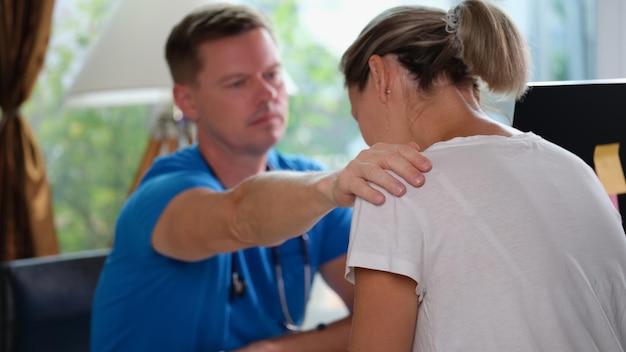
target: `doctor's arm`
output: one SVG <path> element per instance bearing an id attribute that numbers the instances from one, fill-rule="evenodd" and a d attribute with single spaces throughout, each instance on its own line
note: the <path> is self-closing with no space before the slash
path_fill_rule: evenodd
<path id="1" fill-rule="evenodd" d="M 429 160 L 420 154 L 416 144 L 397 145 L 389 144 L 378 144 L 362 152 L 343 169 L 332 172 L 300 172 L 278 171 L 264 173 L 250 177 L 226 192 L 216 192 L 203 188 L 195 188 L 183 192 L 173 198 L 158 219 L 151 237 L 153 249 L 168 257 L 189 261 L 201 260 L 217 254 L 255 246 L 273 246 L 308 230 L 320 219 L 335 207 L 352 207 L 356 195 L 378 205 L 384 202 L 384 195 L 370 186 L 368 182 L 376 183 L 397 197 L 407 191 L 401 183 L 384 170 L 392 170 L 416 187 L 424 183 L 424 173 L 431 168 Z"/>

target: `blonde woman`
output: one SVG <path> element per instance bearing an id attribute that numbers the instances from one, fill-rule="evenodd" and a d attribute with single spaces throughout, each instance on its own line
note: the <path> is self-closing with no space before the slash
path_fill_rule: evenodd
<path id="1" fill-rule="evenodd" d="M 623 351 L 626 347 L 626 239 L 619 216 L 591 168 L 574 155 L 532 133 L 524 133 L 490 120 L 481 108 L 479 92 L 483 87 L 495 93 L 523 96 L 529 70 L 529 51 L 515 25 L 501 9 L 486 1 L 468 0 L 447 11 L 419 6 L 403 6 L 386 10 L 371 21 L 344 54 L 341 65 L 352 106 L 352 112 L 367 144 L 416 142 L 436 167 L 429 173 L 429 180 L 422 188 L 410 188 L 403 198 L 390 197 L 384 205 L 375 205 L 359 199 L 354 206 L 346 275 L 355 285 L 356 295 L 350 351 Z"/>

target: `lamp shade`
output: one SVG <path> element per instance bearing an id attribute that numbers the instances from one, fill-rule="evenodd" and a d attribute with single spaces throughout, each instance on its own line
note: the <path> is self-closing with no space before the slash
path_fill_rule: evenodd
<path id="1" fill-rule="evenodd" d="M 119 0 L 95 45 L 90 50 L 87 57 L 65 96 L 65 104 L 77 107 L 94 107 L 161 103 L 171 101 L 172 81 L 165 58 L 165 46 L 166 40 L 173 26 L 195 8 L 213 2 L 209 0 Z M 286 82 L 288 91 L 294 93 L 295 86 L 287 74 Z"/>
<path id="2" fill-rule="evenodd" d="M 171 100 L 172 81 L 167 66 L 164 53 L 165 42 L 172 27 L 194 8 L 210 2 L 212 0 L 119 0 L 112 12 L 103 31 L 90 50 L 87 57 L 66 94 L 65 103 L 71 106 L 101 106 L 147 104 Z"/>

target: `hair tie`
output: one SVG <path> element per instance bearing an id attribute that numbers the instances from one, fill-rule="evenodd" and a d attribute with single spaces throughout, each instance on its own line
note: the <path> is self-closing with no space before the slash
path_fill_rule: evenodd
<path id="1" fill-rule="evenodd" d="M 454 34 L 457 32 L 459 24 L 460 7 L 458 6 L 454 6 L 456 7 L 451 8 L 446 14 L 444 21 L 446 23 L 445 30 L 446 32 L 450 34 Z"/>

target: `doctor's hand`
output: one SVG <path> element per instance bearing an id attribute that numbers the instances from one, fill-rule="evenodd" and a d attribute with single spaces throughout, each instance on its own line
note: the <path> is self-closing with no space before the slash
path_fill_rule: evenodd
<path id="1" fill-rule="evenodd" d="M 413 186 L 418 187 L 424 184 L 426 178 L 423 174 L 432 168 L 430 160 L 421 154 L 416 143 L 411 142 L 407 144 L 396 144 L 378 143 L 362 151 L 343 169 L 333 174 L 332 196 L 335 204 L 341 207 L 351 207 L 354 203 L 355 197 L 360 197 L 374 204 L 382 204 L 385 200 L 384 194 L 373 188 L 368 182 L 376 184 L 396 196 L 402 196 L 406 191 L 405 185 L 384 170 L 389 170 L 394 172 Z"/>

